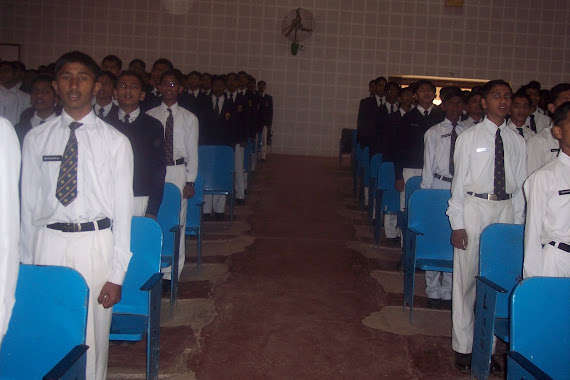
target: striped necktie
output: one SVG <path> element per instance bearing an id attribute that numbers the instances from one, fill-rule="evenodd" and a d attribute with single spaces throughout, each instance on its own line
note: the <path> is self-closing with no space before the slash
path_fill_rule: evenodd
<path id="1" fill-rule="evenodd" d="M 494 194 L 500 199 L 506 199 L 506 182 L 505 177 L 504 154 L 504 148 L 500 128 L 497 128 L 495 140 L 495 154 L 494 177 Z"/>
<path id="2" fill-rule="evenodd" d="M 77 122 L 73 122 L 69 124 L 70 133 L 69 138 L 65 148 L 60 169 L 56 191 L 56 197 L 63 206 L 68 206 L 77 196 L 77 177 L 78 155 L 78 145 L 75 133 L 75 130 L 83 125 Z"/>
<path id="3" fill-rule="evenodd" d="M 530 129 L 534 132 L 536 133 L 537 132 L 537 128 L 535 120 L 535 115 L 531 114 L 530 117 Z"/>
<path id="4" fill-rule="evenodd" d="M 169 115 L 166 120 L 165 137 L 165 156 L 166 166 L 170 166 L 174 165 L 173 154 L 173 114 L 171 108 L 167 108 Z"/>
<path id="5" fill-rule="evenodd" d="M 449 165 L 449 172 L 453 177 L 454 173 L 454 151 L 457 138 L 457 133 L 456 129 L 457 123 L 452 123 L 453 127 L 451 134 L 450 152 Z"/>

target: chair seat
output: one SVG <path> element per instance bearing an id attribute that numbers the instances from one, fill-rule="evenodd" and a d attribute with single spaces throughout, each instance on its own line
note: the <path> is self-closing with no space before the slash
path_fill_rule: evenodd
<path id="1" fill-rule="evenodd" d="M 185 231 L 185 235 L 188 236 L 197 236 L 200 232 L 200 228 L 198 227 L 186 227 Z"/>
<path id="2" fill-rule="evenodd" d="M 161 268 L 164 268 L 172 266 L 173 255 L 162 255 L 161 258 Z"/>
<path id="3" fill-rule="evenodd" d="M 222 189 L 212 189 L 204 188 L 204 194 L 217 195 L 229 195 L 230 193 L 230 191 Z"/>
<path id="4" fill-rule="evenodd" d="M 453 266 L 453 260 L 433 259 L 416 259 L 416 267 L 422 270 L 436 271 L 447 272 L 452 272 Z"/>
<path id="5" fill-rule="evenodd" d="M 131 314 L 113 314 L 111 325 L 109 340 L 134 341 L 141 341 L 145 335 L 146 336 L 148 327 L 147 316 Z"/>
<path id="6" fill-rule="evenodd" d="M 510 329 L 509 320 L 508 318 L 496 318 L 495 321 L 495 329 L 494 334 L 499 338 L 505 342 L 509 342 Z"/>

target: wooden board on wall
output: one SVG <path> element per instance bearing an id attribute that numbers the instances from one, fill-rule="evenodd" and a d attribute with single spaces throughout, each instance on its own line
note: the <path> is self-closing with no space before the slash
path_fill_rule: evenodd
<path id="1" fill-rule="evenodd" d="M 483 85 L 489 81 L 486 79 L 456 78 L 452 77 L 419 76 L 409 75 L 392 75 L 387 79 L 390 81 L 394 81 L 402 86 L 406 86 L 412 83 L 414 83 L 422 79 L 425 79 L 430 81 L 437 87 L 456 86 L 462 88 L 471 88 L 475 86 L 479 86 Z"/>
<path id="2" fill-rule="evenodd" d="M 463 0 L 446 0 L 446 6 L 453 7 L 463 7 Z"/>

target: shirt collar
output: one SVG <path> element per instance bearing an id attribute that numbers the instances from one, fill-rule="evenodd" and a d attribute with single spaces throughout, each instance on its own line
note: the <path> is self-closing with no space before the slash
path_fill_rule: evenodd
<path id="1" fill-rule="evenodd" d="M 446 117 L 442 123 L 442 125 L 446 127 L 453 128 L 453 126 L 452 122 L 448 119 Z M 458 127 L 463 125 L 461 121 L 458 121 L 456 126 Z"/>
<path id="2" fill-rule="evenodd" d="M 140 108 L 135 109 L 137 110 L 132 111 L 129 115 L 129 123 L 131 123 L 135 121 L 140 114 Z M 120 108 L 119 107 L 118 116 L 118 117 L 120 121 L 124 121 L 124 117 L 126 114 L 127 113 Z"/>
<path id="3" fill-rule="evenodd" d="M 200 89 L 196 89 L 195 91 L 191 91 L 189 88 L 188 93 L 188 94 L 195 95 L 193 96 L 198 97 L 199 93 L 200 93 Z"/>
<path id="4" fill-rule="evenodd" d="M 570 166 L 570 156 L 569 156 L 561 150 L 560 150 L 558 158 L 559 162 L 566 166 Z"/>
<path id="5" fill-rule="evenodd" d="M 425 110 L 422 106 L 418 104 L 417 106 L 418 112 L 419 110 L 422 115 L 423 115 Z M 433 104 L 427 109 L 428 110 L 428 114 L 432 114 L 431 113 L 434 107 Z"/>
<path id="6" fill-rule="evenodd" d="M 43 119 L 37 115 L 37 111 L 35 111 L 33 116 L 30 122 L 31 122 L 32 126 L 38 126 L 43 121 L 45 122 L 53 119 L 57 116 L 55 112 L 55 111 L 49 116 L 47 118 Z"/>
<path id="7" fill-rule="evenodd" d="M 506 126 L 506 122 L 504 120 L 503 123 L 499 126 L 497 126 L 494 122 L 490 121 L 486 116 L 482 122 L 492 133 L 496 133 L 496 130 L 497 128 L 501 129 L 501 133 L 505 128 Z"/>
<path id="8" fill-rule="evenodd" d="M 98 118 L 97 117 L 93 111 L 90 112 L 80 120 L 75 120 L 70 116 L 67 114 L 65 110 L 63 110 L 61 116 L 61 120 L 62 128 L 68 128 L 69 124 L 70 124 L 75 121 L 82 123 L 85 128 L 88 128 L 95 125 Z"/>
<path id="9" fill-rule="evenodd" d="M 161 112 L 165 113 L 169 112 L 167 110 L 169 107 L 172 111 L 173 115 L 177 114 L 179 109 L 178 103 L 177 102 L 172 105 L 173 106 L 168 107 L 163 101 L 160 106 L 161 108 Z"/>
<path id="10" fill-rule="evenodd" d="M 507 126 L 513 128 L 513 129 L 520 128 L 515 124 L 514 124 L 512 120 L 511 118 L 507 124 Z M 526 120 L 522 127 L 523 128 L 528 128 L 528 126 L 526 122 Z"/>
<path id="11" fill-rule="evenodd" d="M 102 107 L 104 111 L 105 116 L 107 116 L 113 105 L 113 104 L 112 100 L 109 104 L 103 107 Z M 95 103 L 94 108 L 96 113 L 99 114 L 99 111 L 101 107 L 99 104 Z"/>

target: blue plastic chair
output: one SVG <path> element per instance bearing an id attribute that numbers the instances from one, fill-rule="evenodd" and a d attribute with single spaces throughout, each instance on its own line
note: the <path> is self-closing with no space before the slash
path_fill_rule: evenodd
<path id="1" fill-rule="evenodd" d="M 398 211 L 397 216 L 397 223 L 399 227 L 402 234 L 403 247 L 402 248 L 401 267 L 404 267 L 405 258 L 410 248 L 410 236 L 407 232 L 408 215 L 408 211 L 409 199 L 412 193 L 421 188 L 420 187 L 422 176 L 415 176 L 413 177 L 409 178 L 405 185 L 405 206 L 403 211 Z"/>
<path id="2" fill-rule="evenodd" d="M 374 226 L 374 241 L 377 246 L 380 242 L 381 228 L 384 214 L 396 214 L 400 209 L 400 194 L 395 190 L 394 185 L 395 181 L 394 166 L 393 162 L 383 162 L 378 169 L 375 204 L 376 210 L 376 222 Z"/>
<path id="3" fill-rule="evenodd" d="M 243 167 L 243 171 L 247 173 L 247 177 L 248 187 L 251 180 L 251 176 L 252 170 L 251 171 L 252 163 L 252 153 L 253 155 L 252 143 L 250 139 L 248 139 L 245 147 L 244 148 Z"/>
<path id="4" fill-rule="evenodd" d="M 85 344 L 89 290 L 84 278 L 76 270 L 66 267 L 48 266 L 20 265 L 15 296 L 16 300 L 9 325 L 0 350 L 0 379 L 86 379 L 86 353 L 88 348 Z"/>
<path id="5" fill-rule="evenodd" d="M 510 332 L 511 340 L 507 360 L 507 376 L 508 380 L 531 379 L 570 379 L 570 330 L 569 326 L 570 308 L 570 278 L 536 277 L 526 279 L 515 287 L 510 302 L 511 314 Z"/>
<path id="6" fill-rule="evenodd" d="M 356 198 L 358 194 L 358 182 L 360 166 L 360 162 L 362 155 L 362 148 L 361 148 L 359 143 L 355 143 L 355 147 L 353 165 L 353 197 Z"/>
<path id="7" fill-rule="evenodd" d="M 351 169 L 354 173 L 355 167 L 355 162 L 356 148 L 359 144 L 357 142 L 357 130 L 353 128 L 351 135 L 352 136 L 351 143 L 351 157 L 350 161 Z"/>
<path id="8" fill-rule="evenodd" d="M 203 145 L 199 147 L 199 159 L 198 172 L 204 177 L 204 194 L 219 195 L 227 195 L 230 200 L 230 220 L 233 220 L 234 186 L 234 151 L 231 147 L 222 145 Z"/>
<path id="9" fill-rule="evenodd" d="M 407 303 L 410 307 L 410 324 L 412 317 L 416 269 L 446 272 L 452 272 L 453 266 L 453 247 L 450 241 L 452 231 L 446 212 L 451 193 L 447 190 L 419 189 L 411 194 L 409 201 L 407 234 L 410 234 L 410 248 L 404 263 L 404 310 Z"/>
<path id="10" fill-rule="evenodd" d="M 180 222 L 181 194 L 177 186 L 171 183 L 166 182 L 164 187 L 163 198 L 158 214 L 157 219 L 162 231 L 163 238 L 161 261 L 161 267 L 166 268 L 171 267 L 170 298 L 170 314 L 172 315 L 177 298 L 177 294 L 179 281 L 178 277 L 179 269 L 179 254 L 180 248 L 181 230 L 182 226 Z"/>
<path id="11" fill-rule="evenodd" d="M 474 333 L 472 355 L 472 375 L 480 379 L 488 378 L 492 351 L 492 343 L 494 335 L 504 341 L 509 343 L 509 297 L 513 289 L 522 280 L 523 257 L 524 226 L 511 224 L 492 224 L 485 228 L 481 234 L 480 241 L 479 274 L 476 278 L 476 295 Z"/>
<path id="12" fill-rule="evenodd" d="M 370 167 L 368 173 L 368 198 L 369 202 L 368 207 L 368 216 L 370 223 L 372 223 L 375 198 L 377 182 L 378 174 L 378 169 L 382 163 L 382 154 L 376 153 L 370 160 Z"/>
<path id="13" fill-rule="evenodd" d="M 133 217 L 131 228 L 131 251 L 133 252 L 122 288 L 122 300 L 113 307 L 113 314 L 110 332 L 110 341 L 140 341 L 146 336 L 147 343 L 146 364 L 146 379 L 158 379 L 160 317 L 161 287 L 163 274 L 159 272 L 161 267 L 162 231 L 157 222 L 149 218 L 141 217 Z"/>
<path id="14" fill-rule="evenodd" d="M 192 198 L 188 199 L 187 206 L 185 236 L 197 236 L 197 268 L 199 268 L 201 263 L 202 230 L 203 214 L 203 206 L 204 180 L 202 176 L 198 174 L 194 184 L 195 195 Z"/>

